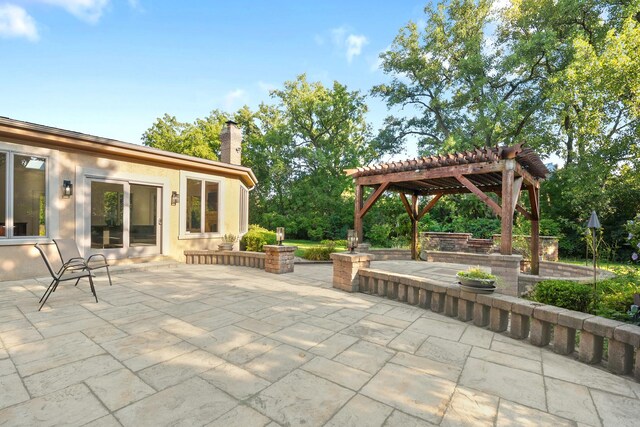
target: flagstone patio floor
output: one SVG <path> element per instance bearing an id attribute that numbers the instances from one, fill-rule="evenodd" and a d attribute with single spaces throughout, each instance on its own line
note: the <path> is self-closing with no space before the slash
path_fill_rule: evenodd
<path id="1" fill-rule="evenodd" d="M 99 303 L 93 302 L 86 283 L 61 285 L 40 313 L 37 302 L 47 283 L 46 279 L 0 282 L 0 425 L 181 426 L 275 426 L 279 425 L 330 426 L 633 426 L 640 420 L 640 383 L 481 328 L 416 307 L 365 294 L 349 294 L 331 288 L 331 265 L 296 265 L 296 272 L 280 276 L 245 267 L 210 265 L 184 265 L 152 271 L 114 272 L 114 285 L 110 288 L 101 271 L 97 284 Z M 402 268 L 401 264 L 390 262 L 388 268 Z M 386 263 L 373 263 L 372 268 L 383 268 Z"/>

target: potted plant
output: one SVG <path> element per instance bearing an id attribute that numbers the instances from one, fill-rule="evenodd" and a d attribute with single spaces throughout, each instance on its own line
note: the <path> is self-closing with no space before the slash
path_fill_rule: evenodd
<path id="1" fill-rule="evenodd" d="M 466 271 L 461 271 L 456 274 L 461 287 L 468 291 L 474 292 L 489 293 L 493 292 L 495 289 L 496 276 L 484 271 L 478 267 L 471 268 Z"/>
<path id="2" fill-rule="evenodd" d="M 233 246 L 238 239 L 238 236 L 237 236 L 233 234 L 224 234 L 221 238 L 222 242 L 218 245 L 218 249 L 221 251 L 229 251 L 233 250 Z"/>

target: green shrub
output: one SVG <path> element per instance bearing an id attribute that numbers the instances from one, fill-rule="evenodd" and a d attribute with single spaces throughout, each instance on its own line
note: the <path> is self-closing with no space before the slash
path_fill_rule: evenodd
<path id="1" fill-rule="evenodd" d="M 609 318 L 622 321 L 633 321 L 634 314 L 629 314 L 631 306 L 634 302 L 634 295 L 640 292 L 640 276 L 637 271 L 633 267 L 626 269 L 618 269 L 616 272 L 616 277 L 598 282 L 597 286 L 599 295 L 595 312 L 598 315 Z"/>
<path id="2" fill-rule="evenodd" d="M 335 242 L 331 241 L 322 241 L 327 242 L 320 245 L 306 249 L 302 254 L 302 258 L 313 261 L 323 261 L 330 260 L 330 254 L 334 252 L 336 247 Z"/>
<path id="3" fill-rule="evenodd" d="M 532 299 L 538 302 L 577 311 L 587 312 L 592 304 L 594 295 L 592 286 L 568 280 L 546 280 L 538 283 L 535 287 L 531 295 Z"/>
<path id="4" fill-rule="evenodd" d="M 389 224 L 374 224 L 371 228 L 367 236 L 372 245 L 379 247 L 388 247 L 390 243 L 389 237 L 393 227 Z"/>
<path id="5" fill-rule="evenodd" d="M 268 230 L 257 225 L 250 225 L 248 232 L 243 236 L 240 243 L 242 250 L 250 251 L 263 252 L 263 245 L 271 245 L 277 243 L 276 237 L 276 233 Z"/>

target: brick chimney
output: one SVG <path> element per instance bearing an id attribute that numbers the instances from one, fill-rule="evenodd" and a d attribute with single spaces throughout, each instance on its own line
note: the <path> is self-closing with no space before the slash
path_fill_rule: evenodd
<path id="1" fill-rule="evenodd" d="M 230 120 L 226 122 L 226 126 L 222 131 L 220 135 L 221 147 L 221 156 L 220 160 L 225 163 L 240 165 L 241 163 L 241 151 L 242 133 L 235 122 Z"/>

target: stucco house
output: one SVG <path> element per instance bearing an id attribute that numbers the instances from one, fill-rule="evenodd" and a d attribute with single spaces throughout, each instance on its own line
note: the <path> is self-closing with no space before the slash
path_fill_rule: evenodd
<path id="1" fill-rule="evenodd" d="M 33 245 L 37 243 L 52 243 L 52 238 L 74 238 L 85 256 L 94 253 L 104 253 L 113 264 L 164 259 L 184 260 L 184 251 L 190 249 L 215 249 L 224 234 L 242 235 L 248 228 L 248 195 L 258 181 L 251 169 L 240 165 L 242 134 L 234 122 L 228 122 L 221 135 L 221 161 L 212 161 L 51 127 L 0 117 L 0 281 L 42 276 L 46 274 L 45 266 Z M 48 251 L 57 260 L 54 244 L 49 244 Z"/>

